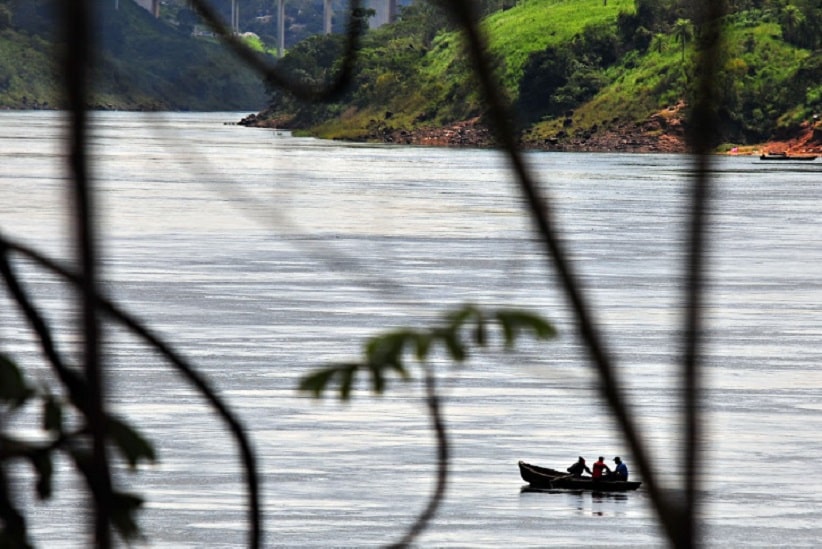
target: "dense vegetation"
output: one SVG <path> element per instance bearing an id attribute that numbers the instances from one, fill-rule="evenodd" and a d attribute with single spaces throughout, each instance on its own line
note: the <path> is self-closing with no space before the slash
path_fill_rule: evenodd
<path id="1" fill-rule="evenodd" d="M 243 67 L 227 50 L 212 39 L 197 39 L 162 20 L 157 20 L 130 0 L 121 0 L 117 10 L 113 1 L 100 3 L 97 56 L 98 62 L 94 74 L 92 106 L 98 108 L 170 110 L 259 110 L 266 102 L 265 89 L 259 77 Z M 64 102 L 55 67 L 60 40 L 57 6 L 53 0 L 0 0 L 0 108 L 59 108 Z"/>
<path id="2" fill-rule="evenodd" d="M 628 124 L 640 124 L 656 114 L 688 104 L 698 71 L 696 47 L 702 23 L 685 0 L 511 0 L 504 2 L 484 2 L 484 25 L 505 91 L 514 103 L 526 140 L 538 143 L 561 136 L 585 135 Z M 418 2 L 402 10 L 398 23 L 370 32 L 365 38 L 353 84 L 341 101 L 321 106 L 303 104 L 283 92 L 272 91 L 272 105 L 266 115 L 325 136 L 359 138 L 373 136 L 375 126 L 411 130 L 428 126 L 443 126 L 485 114 L 463 56 L 460 36 L 449 27 L 444 17 L 426 2 Z M 719 137 L 723 141 L 743 143 L 765 140 L 781 129 L 794 127 L 822 111 L 822 8 L 817 0 L 731 0 L 722 24 L 724 28 Z M 293 47 L 282 62 L 299 79 L 320 82 L 332 75 L 341 49 L 340 37 L 313 37 Z"/>

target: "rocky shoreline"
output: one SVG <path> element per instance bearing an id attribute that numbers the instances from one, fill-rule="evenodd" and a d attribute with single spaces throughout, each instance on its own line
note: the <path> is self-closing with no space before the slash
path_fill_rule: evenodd
<path id="1" fill-rule="evenodd" d="M 527 134 L 522 138 L 523 149 L 566 152 L 673 153 L 684 153 L 688 151 L 685 133 L 685 123 L 680 114 L 682 109 L 679 105 L 655 114 L 643 123 L 620 124 L 604 129 L 595 127 L 579 133 L 560 132 L 548 138 L 536 139 Z M 494 138 L 478 117 L 441 127 L 407 129 L 391 127 L 388 120 L 377 121 L 373 119 L 366 132 L 355 141 L 424 146 L 494 148 Z M 730 148 L 728 154 L 753 155 L 768 153 L 809 154 L 822 155 L 822 120 L 813 124 L 807 123 L 768 142 Z M 250 116 L 240 121 L 240 125 L 286 129 L 296 129 L 288 117 L 272 118 L 260 114 Z"/>
<path id="2" fill-rule="evenodd" d="M 566 152 L 615 152 L 638 153 L 656 152 L 665 153 L 681 153 L 687 150 L 684 137 L 684 129 L 666 127 L 663 131 L 658 124 L 651 122 L 645 125 L 633 127 L 624 126 L 606 130 L 585 132 L 580 135 L 571 135 L 560 131 L 556 136 L 538 141 L 525 137 L 521 143 L 524 149 Z M 372 129 L 365 139 L 369 141 L 427 146 L 448 146 L 485 148 L 494 146 L 494 140 L 490 131 L 476 118 L 444 127 L 408 130 L 379 126 Z"/>

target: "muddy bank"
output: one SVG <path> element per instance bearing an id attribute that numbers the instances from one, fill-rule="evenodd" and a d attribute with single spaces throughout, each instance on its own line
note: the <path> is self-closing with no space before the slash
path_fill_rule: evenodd
<path id="1" fill-rule="evenodd" d="M 366 140 L 411 145 L 434 146 L 471 147 L 485 148 L 494 146 L 494 139 L 489 129 L 481 124 L 479 118 L 475 118 L 443 127 L 419 128 L 410 130 L 393 128 L 384 122 L 373 122 L 369 128 L 369 133 L 365 136 Z"/>
<path id="2" fill-rule="evenodd" d="M 684 131 L 667 127 L 664 128 L 654 121 L 643 125 L 617 127 L 606 130 L 594 130 L 573 135 L 561 131 L 556 136 L 538 141 L 525 136 L 521 142 L 523 148 L 529 150 L 537 150 L 571 152 L 630 152 L 634 153 L 647 152 L 678 153 L 687 151 L 684 139 Z M 494 147 L 494 140 L 491 132 L 476 119 L 472 119 L 444 127 L 409 130 L 400 130 L 387 127 L 377 127 L 366 136 L 366 140 L 371 141 L 416 145 L 475 147 Z"/>
<path id="3" fill-rule="evenodd" d="M 803 124 L 794 131 L 787 131 L 777 135 L 774 139 L 761 145 L 756 153 L 784 153 L 797 155 L 802 154 L 822 155 L 822 120 L 816 120 L 815 123 L 807 122 Z"/>
<path id="4" fill-rule="evenodd" d="M 524 149 L 567 152 L 681 153 L 688 152 L 684 120 L 680 114 L 682 108 L 670 108 L 655 114 L 642 123 L 619 124 L 606 128 L 593 127 L 587 130 L 571 130 L 572 120 L 567 120 L 569 130 L 561 130 L 551 137 L 536 138 L 526 133 L 522 138 L 521 144 Z M 493 136 L 478 117 L 441 127 L 406 129 L 392 127 L 388 120 L 372 120 L 367 129 L 356 141 L 426 146 L 469 147 L 487 148 L 495 146 Z M 767 152 L 797 154 L 822 154 L 822 120 L 814 123 L 806 123 L 793 130 L 787 130 L 766 143 L 733 147 L 728 154 L 761 154 Z M 295 129 L 292 119 L 286 117 L 272 118 L 261 115 L 252 115 L 241 121 L 241 125 L 287 129 Z"/>
<path id="5" fill-rule="evenodd" d="M 563 132 L 549 139 L 535 140 L 526 135 L 521 142 L 523 149 L 531 150 L 582 152 L 667 152 L 672 153 L 685 152 L 684 132 L 653 120 L 643 125 L 617 127 L 612 129 L 587 132 L 573 136 Z M 426 146 L 491 148 L 495 146 L 495 141 L 489 129 L 482 124 L 479 117 L 445 126 L 409 129 L 395 128 L 385 121 L 372 121 L 366 131 L 356 141 Z M 288 117 L 268 118 L 256 115 L 251 115 L 239 123 L 243 125 L 284 129 L 298 129 Z"/>

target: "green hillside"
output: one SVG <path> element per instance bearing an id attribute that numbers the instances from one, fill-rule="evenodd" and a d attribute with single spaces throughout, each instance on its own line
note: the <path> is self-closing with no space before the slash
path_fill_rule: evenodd
<path id="1" fill-rule="evenodd" d="M 689 100 L 698 71 L 696 47 L 700 26 L 690 2 L 679 0 L 520 0 L 508 9 L 488 13 L 483 22 L 500 81 L 517 110 L 525 140 L 533 144 L 573 140 L 613 131 L 666 132 L 666 116 L 686 123 Z M 461 38 L 430 5 L 419 3 L 404 10 L 397 24 L 367 33 L 352 87 L 342 101 L 329 105 L 306 105 L 284 93 L 274 91 L 268 116 L 325 137 L 372 139 L 451 124 L 483 115 L 483 108 L 462 49 Z M 721 123 L 719 140 L 741 144 L 761 141 L 822 113 L 822 10 L 816 0 L 732 0 L 722 24 L 725 31 L 718 111 Z M 281 64 L 301 79 L 325 81 L 341 47 L 339 37 L 316 37 L 294 46 Z"/>
<path id="2" fill-rule="evenodd" d="M 504 59 L 506 68 L 502 80 L 512 92 L 522 77 L 522 70 L 530 55 L 549 46 L 568 42 L 589 27 L 604 24 L 613 24 L 620 12 L 634 12 L 634 0 L 610 0 L 604 4 L 601 0 L 566 0 L 564 1 L 543 1 L 521 2 L 510 10 L 497 12 L 489 16 L 485 22 L 485 28 L 490 39 L 490 49 L 493 54 Z"/>
<path id="3" fill-rule="evenodd" d="M 809 50 L 792 45 L 782 39 L 780 25 L 763 17 L 755 21 L 747 20 L 742 14 L 728 18 L 719 84 L 721 95 L 720 117 L 724 139 L 739 142 L 756 142 L 769 138 L 781 127 L 789 127 L 810 119 L 816 113 L 822 111 L 820 96 L 822 92 L 822 59 Z M 695 50 L 687 46 L 683 57 L 680 41 L 672 34 L 661 34 L 654 37 L 655 42 L 641 56 L 632 51 L 617 64 L 605 70 L 604 75 L 607 83 L 592 99 L 577 106 L 573 115 L 574 129 L 579 132 L 605 126 L 616 119 L 625 122 L 645 120 L 651 115 L 687 99 L 696 69 Z M 537 123 L 532 130 L 532 137 L 538 137 L 556 134 L 565 120 L 555 119 Z"/>
<path id="4" fill-rule="evenodd" d="M 133 2 L 123 0 L 116 11 L 113 2 L 99 3 L 96 52 L 97 58 L 93 76 L 91 106 L 97 108 L 155 110 L 259 110 L 266 102 L 265 90 L 260 78 L 244 67 L 221 46 L 212 40 L 194 39 L 165 22 L 155 19 Z M 45 0 L 0 0 L 0 108 L 59 108 L 63 101 L 54 68 L 59 53 L 55 46 L 59 25 L 52 2 Z"/>
<path id="5" fill-rule="evenodd" d="M 53 77 L 54 69 L 51 44 L 37 37 L 27 36 L 8 28 L 3 28 L 0 32 L 0 108 L 31 108 L 55 106 L 60 103 L 60 95 Z"/>

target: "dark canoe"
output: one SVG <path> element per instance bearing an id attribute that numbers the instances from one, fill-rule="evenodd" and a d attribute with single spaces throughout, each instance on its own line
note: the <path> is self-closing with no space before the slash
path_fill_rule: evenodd
<path id="1" fill-rule="evenodd" d="M 634 481 L 617 481 L 599 480 L 595 481 L 590 477 L 583 477 L 575 478 L 566 473 L 548 468 L 532 465 L 519 460 L 520 476 L 534 488 L 551 489 L 562 489 L 585 490 L 607 492 L 619 492 L 637 490 L 642 482 Z"/>
<path id="2" fill-rule="evenodd" d="M 790 155 L 786 153 L 768 153 L 760 155 L 760 160 L 794 161 L 813 161 L 818 157 L 815 155 Z"/>

